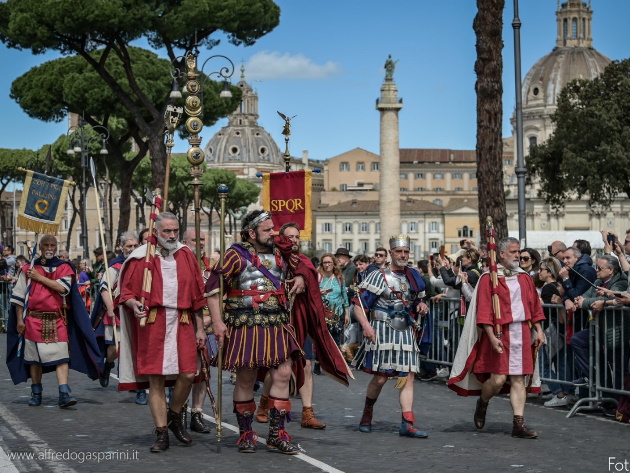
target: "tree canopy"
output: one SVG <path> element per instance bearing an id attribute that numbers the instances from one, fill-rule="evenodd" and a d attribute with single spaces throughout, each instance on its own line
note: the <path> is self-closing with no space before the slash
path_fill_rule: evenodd
<path id="1" fill-rule="evenodd" d="M 613 200 L 622 192 L 630 196 L 630 58 L 623 61 L 613 61 L 600 76 L 592 80 L 577 79 L 571 82 L 562 90 L 557 99 L 558 107 L 551 118 L 555 128 L 553 135 L 544 143 L 532 149 L 526 163 L 530 181 L 540 185 L 539 195 L 555 208 L 561 208 L 566 201 L 587 196 L 591 203 L 609 207 Z"/>
<path id="2" fill-rule="evenodd" d="M 65 55 L 75 54 L 81 57 L 107 85 L 115 98 L 127 111 L 147 146 L 152 159 L 152 172 L 153 186 L 158 187 L 164 180 L 166 153 L 162 132 L 164 128 L 163 117 L 170 100 L 166 91 L 158 101 L 145 88 L 140 68 L 133 60 L 130 43 L 145 39 L 153 48 L 165 48 L 169 60 L 184 71 L 181 55 L 184 51 L 215 47 L 220 41 L 210 36 L 222 32 L 232 44 L 250 45 L 279 24 L 280 8 L 271 0 L 198 0 L 194 1 L 170 0 L 75 0 L 71 2 L 52 0 L 9 0 L 0 3 L 0 40 L 10 48 L 31 50 L 35 55 L 53 49 Z M 118 58 L 125 81 L 106 66 L 111 55 Z M 103 51 L 97 58 L 93 53 L 98 50 Z M 168 80 L 169 72 L 165 68 L 164 75 Z"/>
<path id="3" fill-rule="evenodd" d="M 117 224 L 118 234 L 128 230 L 131 205 L 131 176 L 139 162 L 147 153 L 148 147 L 130 112 L 120 102 L 110 88 L 85 60 L 78 56 L 69 56 L 44 63 L 31 69 L 13 82 L 10 94 L 30 116 L 45 121 L 61 121 L 69 111 L 81 115 L 92 125 L 102 124 L 111 131 L 108 146 L 110 153 L 103 165 L 108 167 L 109 175 L 121 191 L 119 220 Z M 164 72 L 169 70 L 170 64 L 168 60 L 159 58 L 154 52 L 130 46 L 128 52 L 144 94 L 157 108 L 169 92 L 172 77 Z M 203 96 L 204 110 L 203 123 L 210 126 L 220 117 L 229 113 L 237 107 L 242 93 L 238 87 L 232 87 L 233 97 L 229 100 L 218 98 L 222 85 L 207 79 Z M 103 65 L 125 90 L 131 90 L 125 74 L 124 66 L 117 56 L 108 56 Z M 100 62 L 104 50 L 97 50 L 90 53 L 91 57 Z M 131 152 L 131 139 L 138 144 L 137 151 Z"/>

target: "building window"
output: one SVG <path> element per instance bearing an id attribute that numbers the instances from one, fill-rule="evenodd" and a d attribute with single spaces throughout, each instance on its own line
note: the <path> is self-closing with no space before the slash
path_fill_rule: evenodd
<path id="1" fill-rule="evenodd" d="M 431 233 L 435 233 L 439 231 L 439 222 L 429 222 L 429 232 Z"/>
<path id="2" fill-rule="evenodd" d="M 476 173 L 470 173 L 470 179 L 477 179 L 477 177 Z"/>
<path id="3" fill-rule="evenodd" d="M 473 232 L 472 228 L 471 230 L 468 226 L 464 226 L 460 229 L 458 229 L 458 237 L 461 238 L 470 238 L 474 236 Z"/>
<path id="4" fill-rule="evenodd" d="M 368 233 L 369 231 L 369 223 L 367 222 L 361 222 L 360 225 L 360 233 Z"/>
<path id="5" fill-rule="evenodd" d="M 408 188 L 404 187 L 400 187 L 400 191 L 403 192 L 404 192 L 408 191 Z"/>
<path id="6" fill-rule="evenodd" d="M 453 173 L 451 174 L 452 178 L 453 179 L 462 179 L 462 173 Z"/>
<path id="7" fill-rule="evenodd" d="M 433 202 L 435 205 L 442 206 L 443 204 L 443 200 L 441 199 L 434 199 Z"/>
<path id="8" fill-rule="evenodd" d="M 62 229 L 67 231 L 69 227 L 69 223 L 67 219 L 64 218 L 62 221 Z"/>
<path id="9" fill-rule="evenodd" d="M 574 18 L 572 20 L 572 39 L 577 39 L 577 20 L 578 19 Z"/>
<path id="10" fill-rule="evenodd" d="M 357 162 L 356 165 L 356 171 L 365 171 L 365 163 L 363 162 Z"/>
<path id="11" fill-rule="evenodd" d="M 429 243 L 430 249 L 432 253 L 437 252 L 438 250 L 439 244 L 438 240 L 430 240 Z"/>
<path id="12" fill-rule="evenodd" d="M 529 144 L 530 152 L 532 148 L 537 146 L 537 138 L 536 136 L 532 136 L 530 137 L 529 138 Z"/>
<path id="13" fill-rule="evenodd" d="M 478 191 L 478 187 L 477 186 L 473 186 L 475 187 L 472 187 L 472 191 L 474 191 L 474 192 Z"/>
<path id="14" fill-rule="evenodd" d="M 414 191 L 424 191 L 427 190 L 423 187 L 416 187 L 415 186 Z"/>
<path id="15" fill-rule="evenodd" d="M 444 188 L 440 187 L 435 187 L 433 190 L 436 192 L 443 192 L 444 190 Z"/>
<path id="16" fill-rule="evenodd" d="M 352 233 L 353 229 L 353 224 L 350 222 L 344 222 L 342 226 L 342 229 L 343 233 Z"/>
<path id="17" fill-rule="evenodd" d="M 512 166 L 513 161 L 510 159 L 504 159 L 503 161 L 503 165 L 506 166 Z"/>
<path id="18" fill-rule="evenodd" d="M 360 244 L 360 250 L 362 254 L 368 254 L 369 246 L 369 242 L 367 241 L 361 241 Z"/>
<path id="19" fill-rule="evenodd" d="M 332 223 L 328 222 L 326 222 L 322 224 L 322 233 L 332 233 L 333 231 L 332 226 L 333 228 Z"/>
<path id="20" fill-rule="evenodd" d="M 455 187 L 454 190 L 457 191 L 463 191 L 463 188 L 461 187 Z"/>
<path id="21" fill-rule="evenodd" d="M 350 241 L 344 241 L 342 245 L 350 252 L 352 251 L 352 242 Z"/>
<path id="22" fill-rule="evenodd" d="M 563 38 L 565 38 L 566 39 L 568 35 L 568 28 L 567 19 L 564 19 L 563 22 Z"/>
<path id="23" fill-rule="evenodd" d="M 344 171 L 348 171 L 350 170 L 350 166 L 349 162 L 340 162 L 339 167 L 339 171 L 343 172 Z"/>
<path id="24" fill-rule="evenodd" d="M 372 162 L 371 165 L 371 171 L 378 171 L 379 169 L 379 163 L 377 162 Z"/>
<path id="25" fill-rule="evenodd" d="M 424 173 L 415 173 L 415 178 L 420 179 L 424 179 L 425 177 Z"/>
<path id="26" fill-rule="evenodd" d="M 376 222 L 375 225 L 375 232 L 376 234 L 380 234 L 381 230 L 381 226 L 380 222 Z"/>
<path id="27" fill-rule="evenodd" d="M 330 241 L 323 241 L 323 248 L 324 252 L 329 253 L 333 252 L 332 251 L 332 242 Z"/>
<path id="28" fill-rule="evenodd" d="M 417 222 L 409 222 L 409 232 L 412 233 L 417 233 L 418 231 L 418 226 Z"/>
<path id="29" fill-rule="evenodd" d="M 340 191 L 347 191 L 348 185 L 346 184 L 340 184 Z"/>
<path id="30" fill-rule="evenodd" d="M 439 180 L 444 178 L 443 173 L 434 173 L 433 176 L 433 178 Z"/>
<path id="31" fill-rule="evenodd" d="M 400 179 L 407 179 L 407 173 L 400 173 L 399 176 Z"/>

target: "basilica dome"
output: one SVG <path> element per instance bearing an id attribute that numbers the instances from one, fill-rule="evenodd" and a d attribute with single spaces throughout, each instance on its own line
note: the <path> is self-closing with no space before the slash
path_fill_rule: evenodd
<path id="1" fill-rule="evenodd" d="M 523 145 L 526 151 L 532 146 L 543 143 L 550 137 L 554 130 L 551 118 L 557 107 L 557 97 L 565 86 L 574 79 L 590 80 L 600 75 L 612 60 L 594 49 L 592 34 L 592 11 L 590 3 L 580 0 L 569 0 L 558 4 L 557 14 L 557 31 L 555 48 L 535 63 L 527 73 L 522 83 Z M 515 116 L 511 121 L 515 125 Z"/>
<path id="2" fill-rule="evenodd" d="M 592 48 L 580 47 L 557 47 L 549 54 L 540 59 L 528 72 L 523 82 L 523 107 L 534 106 L 555 106 L 557 97 L 563 88 L 571 81 L 577 79 L 593 79 L 601 74 L 605 68 L 611 61 L 608 57 Z"/>
<path id="3" fill-rule="evenodd" d="M 282 154 L 278 146 L 271 136 L 265 129 L 258 125 L 258 95 L 245 80 L 244 73 L 244 67 L 241 67 L 241 78 L 237 86 L 242 89 L 242 100 L 239 108 L 228 116 L 228 125 L 224 127 L 210 139 L 204 151 L 208 167 L 236 168 L 255 164 L 263 170 L 268 171 L 275 168 L 284 169 L 284 163 Z"/>

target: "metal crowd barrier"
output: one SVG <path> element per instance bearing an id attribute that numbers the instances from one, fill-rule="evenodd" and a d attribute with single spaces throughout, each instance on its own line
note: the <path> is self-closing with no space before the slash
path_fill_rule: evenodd
<path id="1" fill-rule="evenodd" d="M 8 281 L 0 281 L 0 325 L 1 325 L 0 329 L 2 332 L 6 332 L 8 321 L 10 300 L 12 288 L 12 284 Z"/>
<path id="2" fill-rule="evenodd" d="M 623 306 L 619 307 L 609 307 L 605 311 L 595 314 L 592 318 L 589 325 L 589 351 L 588 396 L 580 399 L 566 416 L 571 417 L 578 412 L 585 410 L 603 409 L 602 404 L 617 405 L 619 395 L 630 396 L 630 390 L 623 388 L 629 385 L 625 381 L 628 376 L 628 360 L 630 353 L 630 308 Z"/>
<path id="3" fill-rule="evenodd" d="M 453 362 L 458 346 L 464 319 L 461 315 L 461 307 L 459 298 L 448 298 L 444 297 L 437 301 L 431 301 L 429 314 L 431 315 L 433 324 L 433 342 L 430 347 L 425 359 L 423 361 L 437 365 L 452 367 Z"/>

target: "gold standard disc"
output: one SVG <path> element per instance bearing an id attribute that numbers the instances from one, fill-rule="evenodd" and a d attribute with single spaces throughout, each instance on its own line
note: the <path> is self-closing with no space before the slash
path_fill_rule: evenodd
<path id="1" fill-rule="evenodd" d="M 203 126 L 202 120 L 200 118 L 196 117 L 191 117 L 187 119 L 186 124 L 186 128 L 189 133 L 194 134 L 198 134 L 202 130 Z"/>
<path id="2" fill-rule="evenodd" d="M 193 147 L 188 150 L 187 154 L 187 158 L 189 163 L 194 166 L 198 166 L 203 163 L 204 159 L 204 154 L 202 150 L 198 147 Z"/>
<path id="3" fill-rule="evenodd" d="M 200 85 L 198 81 L 194 80 L 189 80 L 186 84 L 186 88 L 189 93 L 192 94 L 196 94 L 198 93 L 200 89 Z"/>
<path id="4" fill-rule="evenodd" d="M 198 116 L 201 112 L 201 102 L 199 97 L 195 96 L 188 96 L 185 102 L 185 110 L 188 115 L 193 116 Z"/>

